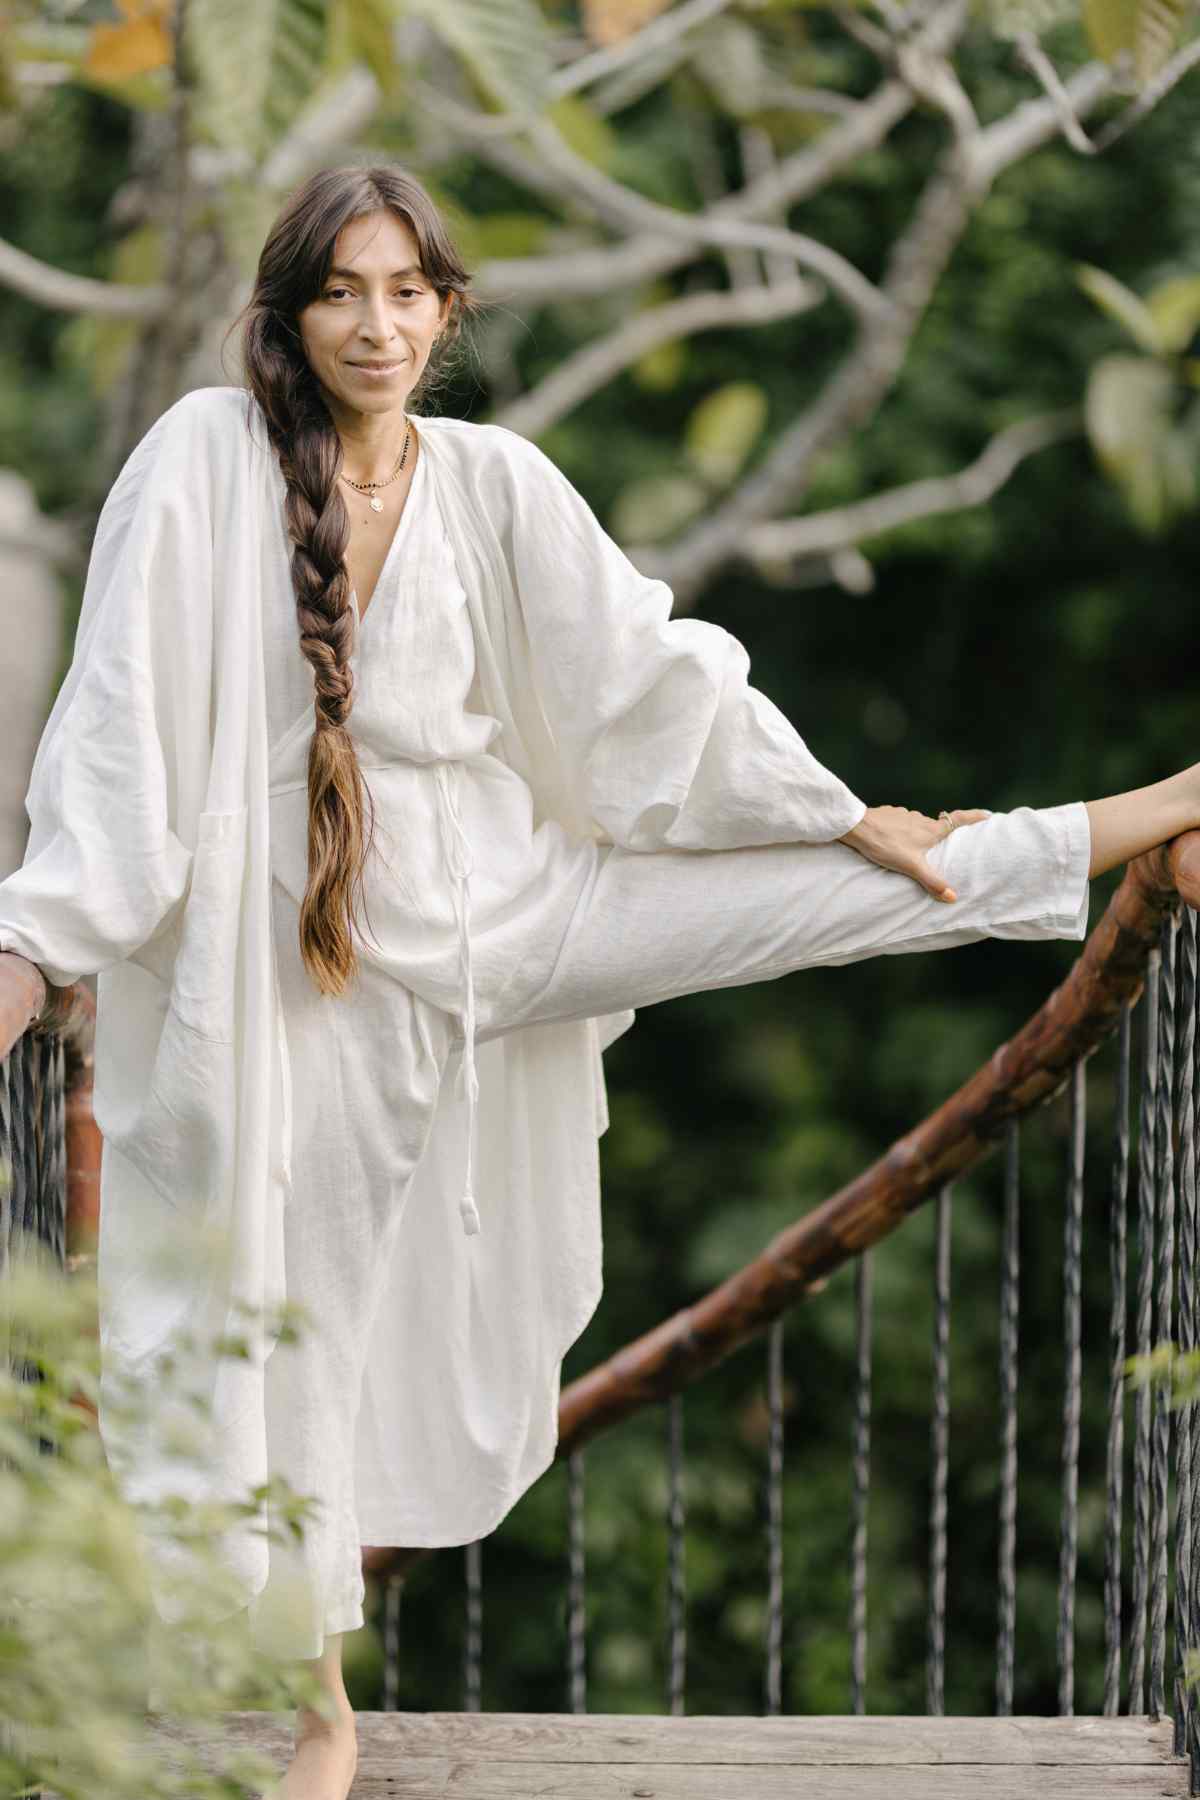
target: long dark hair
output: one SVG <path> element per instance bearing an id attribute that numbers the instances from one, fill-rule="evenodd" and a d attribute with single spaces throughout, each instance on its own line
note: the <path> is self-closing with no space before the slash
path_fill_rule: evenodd
<path id="1" fill-rule="evenodd" d="M 343 446 L 302 344 L 297 315 L 322 293 L 340 230 L 351 220 L 387 209 L 413 232 L 425 274 L 443 302 L 453 296 L 445 325 L 405 406 L 412 414 L 447 373 L 462 345 L 465 321 L 482 311 L 436 204 L 415 177 L 393 166 L 341 167 L 317 172 L 292 193 L 277 216 L 263 246 L 250 299 L 240 315 L 245 382 L 261 406 L 287 488 L 286 512 L 301 649 L 314 671 L 315 723 L 308 764 L 308 879 L 298 921 L 302 960 L 321 993 L 342 994 L 358 966 L 352 939 L 364 868 L 374 837 L 373 807 L 369 834 L 364 835 L 367 788 L 346 725 L 353 702 L 353 614 L 345 560 L 351 526 L 339 484 Z"/>

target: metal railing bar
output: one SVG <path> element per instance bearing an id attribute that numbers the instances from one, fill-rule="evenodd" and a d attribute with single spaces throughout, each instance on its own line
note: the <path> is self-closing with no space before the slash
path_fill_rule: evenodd
<path id="1" fill-rule="evenodd" d="M 1068 1181 L 1064 1219 L 1064 1361 L 1061 1518 L 1057 1648 L 1059 1672 L 1058 1711 L 1061 1717 L 1074 1714 L 1074 1629 L 1078 1542 L 1078 1475 L 1081 1407 L 1081 1330 L 1082 1232 L 1086 1131 L 1086 1062 L 1081 1058 L 1071 1071 Z"/>
<path id="2" fill-rule="evenodd" d="M 465 1546 L 465 1594 L 466 1598 L 463 1667 L 464 1677 L 463 1712 L 477 1712 L 481 1710 L 482 1616 L 483 1600 L 482 1559 L 482 1542 L 477 1539 Z"/>
<path id="3" fill-rule="evenodd" d="M 1109 1247 L 1111 1305 L 1109 1334 L 1110 1356 L 1109 1406 L 1106 1452 L 1106 1514 L 1104 1591 L 1105 1637 L 1104 1716 L 1116 1716 L 1120 1708 L 1122 1617 L 1121 1555 L 1122 1551 L 1127 1272 L 1127 1210 L 1130 1163 L 1130 1087 L 1132 1007 L 1127 1003 L 1122 1012 L 1119 1035 L 1113 1158 L 1110 1195 Z"/>
<path id="4" fill-rule="evenodd" d="M 587 1711 L 586 1685 L 585 1452 L 580 1449 L 571 1453 L 567 1460 L 568 1490 L 568 1580 L 567 1600 L 568 1708 L 572 1713 L 581 1714 Z"/>
<path id="5" fill-rule="evenodd" d="M 936 1205 L 936 1243 L 934 1283 L 933 1387 L 930 1446 L 931 1472 L 929 1526 L 929 1565 L 926 1674 L 926 1712 L 932 1715 L 944 1713 L 944 1670 L 947 1546 L 947 1485 L 948 1481 L 951 1188 L 947 1183 L 938 1193 Z"/>
<path id="6" fill-rule="evenodd" d="M 867 1250 L 858 1258 L 855 1271 L 856 1369 L 853 1433 L 851 1584 L 851 1711 L 858 1716 L 864 1712 L 867 1657 L 867 1567 L 871 1408 L 873 1267 L 871 1251 Z"/>
<path id="7" fill-rule="evenodd" d="M 1156 1246 L 1158 1260 L 1155 1323 L 1155 1344 L 1169 1344 L 1172 1334 L 1174 1244 L 1173 1091 L 1175 1027 L 1175 943 L 1177 918 L 1173 915 L 1163 920 L 1161 942 L 1161 977 L 1159 1019 L 1159 1074 L 1157 1097 L 1155 1156 L 1157 1201 Z M 1150 1674 L 1149 1715 L 1156 1721 L 1164 1711 L 1166 1643 L 1169 1499 L 1170 1391 L 1165 1383 L 1156 1386 L 1153 1414 L 1151 1481 L 1151 1539 Z"/>
<path id="8" fill-rule="evenodd" d="M 1013 1703 L 1016 1581 L 1015 1572 L 1015 1537 L 1017 1486 L 1017 1455 L 1019 1276 L 1020 1125 L 1014 1118 L 1006 1126 L 1000 1322 L 1001 1478 L 999 1506 L 996 1714 L 1011 1717 Z"/>
<path id="9" fill-rule="evenodd" d="M 1194 1348 L 1194 1312 L 1195 1188 L 1193 1099 L 1195 1063 L 1195 987 L 1196 975 L 1194 913 L 1186 908 L 1177 933 L 1177 1017 L 1175 1079 L 1175 1116 L 1178 1134 L 1177 1199 L 1177 1230 L 1178 1236 L 1176 1308 L 1179 1350 L 1186 1355 Z M 1190 1612 L 1193 1502 L 1192 1485 L 1194 1406 L 1189 1402 L 1177 1414 L 1174 1626 L 1175 1630 L 1174 1747 L 1176 1755 L 1187 1754 L 1189 1703 L 1184 1659 L 1193 1642 Z"/>
<path id="10" fill-rule="evenodd" d="M 767 1389 L 768 1411 L 767 1478 L 766 1484 L 768 1576 L 766 1631 L 765 1709 L 766 1716 L 778 1716 L 782 1702 L 783 1574 L 783 1492 L 784 1458 L 783 1361 L 785 1321 L 777 1318 L 767 1332 Z"/>
<path id="11" fill-rule="evenodd" d="M 667 1404 L 667 1426 L 669 1481 L 668 1511 L 667 1632 L 668 1708 L 671 1715 L 682 1715 L 685 1709 L 686 1634 L 685 1533 L 686 1516 L 684 1490 L 683 1413 L 682 1395 L 673 1393 Z"/>
<path id="12" fill-rule="evenodd" d="M 1142 1050 L 1138 1154 L 1138 1273 L 1136 1331 L 1136 1355 L 1148 1356 L 1151 1350 L 1155 1214 L 1154 1145 L 1158 1076 L 1160 953 L 1156 945 L 1148 962 L 1144 998 L 1139 1010 Z M 1135 1395 L 1134 1425 L 1133 1552 L 1132 1621 L 1128 1712 L 1139 1715 L 1145 1713 L 1145 1659 L 1150 1560 L 1150 1465 L 1151 1391 L 1140 1386 Z"/>

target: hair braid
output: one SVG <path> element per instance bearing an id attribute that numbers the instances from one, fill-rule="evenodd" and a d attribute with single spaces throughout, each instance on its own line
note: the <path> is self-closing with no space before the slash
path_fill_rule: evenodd
<path id="1" fill-rule="evenodd" d="M 467 292 L 468 274 L 455 250 L 437 207 L 420 182 L 401 170 L 383 164 L 320 170 L 291 194 L 266 236 L 250 300 L 240 316 L 248 386 L 259 404 L 286 484 L 286 524 L 293 548 L 290 564 L 302 653 L 313 670 L 315 722 L 308 763 L 308 850 L 306 891 L 299 909 L 301 959 L 321 993 L 341 994 L 356 971 L 353 932 L 367 858 L 374 838 L 374 809 L 347 724 L 353 705 L 352 653 L 355 629 L 346 559 L 351 521 L 339 487 L 343 447 L 318 381 L 305 357 L 298 316 L 321 292 L 341 228 L 354 219 L 390 210 L 416 237 L 423 267 L 441 298 L 453 300 L 447 324 L 409 399 L 409 408 L 438 379 L 462 333 L 462 315 L 482 312 L 483 304 Z M 370 830 L 363 824 L 370 805 Z"/>

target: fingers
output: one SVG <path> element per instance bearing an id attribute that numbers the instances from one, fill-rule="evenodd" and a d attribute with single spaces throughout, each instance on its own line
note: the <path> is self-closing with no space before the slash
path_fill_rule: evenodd
<path id="1" fill-rule="evenodd" d="M 957 899 L 956 891 L 948 884 L 944 875 L 940 874 L 922 857 L 917 859 L 910 872 L 915 880 L 921 885 L 936 899 L 950 903 Z"/>

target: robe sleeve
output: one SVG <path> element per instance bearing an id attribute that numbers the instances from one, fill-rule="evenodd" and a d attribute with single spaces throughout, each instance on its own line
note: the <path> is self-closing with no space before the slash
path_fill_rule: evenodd
<path id="1" fill-rule="evenodd" d="M 531 441 L 496 425 L 505 435 L 511 473 L 511 524 L 506 549 L 512 564 L 538 695 L 566 775 L 583 807 L 614 843 L 633 850 L 735 848 L 775 842 L 833 842 L 858 823 L 867 809 L 843 781 L 821 764 L 780 709 L 749 681 L 749 656 L 738 638 L 716 624 L 691 617 L 671 619 L 672 591 L 663 581 L 644 576 L 601 526 L 589 505 L 553 462 Z"/>
<path id="2" fill-rule="evenodd" d="M 178 403 L 158 420 L 130 455 L 105 501 L 93 540 L 73 658 L 40 739 L 25 800 L 30 828 L 22 866 L 0 883 L 0 950 L 17 952 L 36 964 L 50 983 L 61 987 L 130 957 L 152 938 L 186 893 L 193 855 L 174 830 L 176 711 L 188 681 L 187 652 L 170 618 L 172 599 L 184 586 L 180 557 L 195 557 L 198 488 L 194 409 Z M 207 703 L 203 668 L 189 670 L 203 704 Z"/>

